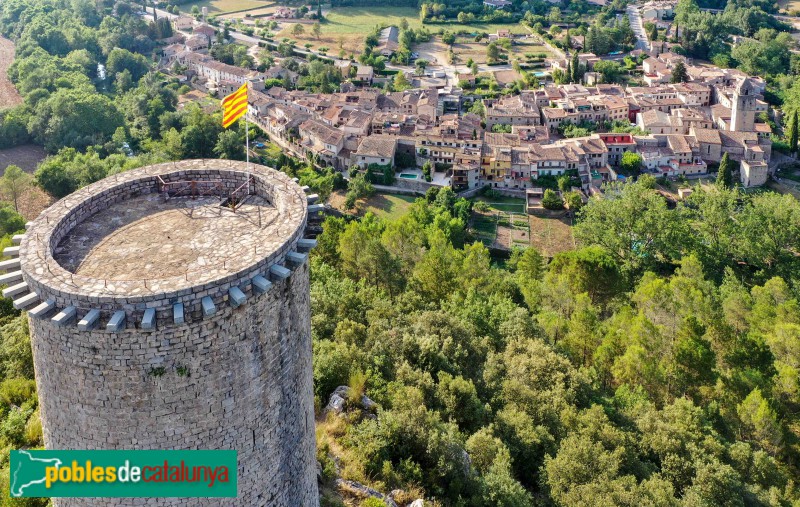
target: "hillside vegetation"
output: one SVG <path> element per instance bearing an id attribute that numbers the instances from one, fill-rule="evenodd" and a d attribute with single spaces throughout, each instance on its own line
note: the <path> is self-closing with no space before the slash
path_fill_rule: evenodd
<path id="1" fill-rule="evenodd" d="M 329 480 L 338 474 L 387 492 L 396 488 L 434 498 L 442 505 L 487 506 L 561 505 L 790 506 L 800 501 L 796 487 L 800 397 L 800 307 L 798 297 L 800 206 L 793 198 L 770 193 L 748 197 L 731 191 L 697 192 L 688 203 L 671 210 L 647 179 L 609 191 L 607 200 L 591 200 L 575 230 L 583 248 L 556 255 L 548 265 L 533 248 L 516 252 L 504 269 L 493 265 L 487 248 L 466 238 L 463 225 L 470 204 L 444 189 L 416 202 L 404 217 L 389 223 L 370 215 L 357 222 L 328 217 L 313 258 L 312 289 L 315 392 L 322 407 L 336 386 L 350 384 L 355 401 L 363 392 L 381 407 L 372 414 L 353 402 L 343 415 L 322 415 L 319 434 L 321 458 Z"/>

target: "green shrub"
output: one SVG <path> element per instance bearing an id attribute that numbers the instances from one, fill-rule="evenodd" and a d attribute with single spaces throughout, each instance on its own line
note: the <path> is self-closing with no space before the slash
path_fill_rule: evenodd
<path id="1" fill-rule="evenodd" d="M 545 209 L 554 210 L 558 210 L 563 209 L 564 203 L 562 199 L 555 191 L 551 189 L 546 189 L 542 201 L 542 205 Z"/>

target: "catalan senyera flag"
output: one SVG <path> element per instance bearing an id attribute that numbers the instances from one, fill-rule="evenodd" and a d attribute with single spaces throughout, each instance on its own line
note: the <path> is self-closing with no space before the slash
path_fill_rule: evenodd
<path id="1" fill-rule="evenodd" d="M 227 128 L 240 118 L 245 115 L 248 105 L 247 89 L 248 85 L 244 84 L 235 92 L 227 96 L 222 100 L 223 116 L 222 124 L 224 128 Z"/>

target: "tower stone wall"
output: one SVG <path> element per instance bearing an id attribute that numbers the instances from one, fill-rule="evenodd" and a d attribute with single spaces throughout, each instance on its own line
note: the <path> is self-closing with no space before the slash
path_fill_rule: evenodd
<path id="1" fill-rule="evenodd" d="M 750 132 L 754 131 L 755 117 L 757 106 L 757 102 L 758 95 L 748 77 L 739 82 L 734 91 L 731 113 L 731 131 L 742 132 Z"/>
<path id="2" fill-rule="evenodd" d="M 55 499 L 55 506 L 318 506 L 311 356 L 309 273 L 306 253 L 314 242 L 303 237 L 313 199 L 284 174 L 265 167 L 227 161 L 198 160 L 157 165 L 123 173 L 84 188 L 53 205 L 31 224 L 18 250 L 23 288 L 16 289 L 15 304 L 29 310 L 32 344 L 46 448 L 59 449 L 234 449 L 238 451 L 238 497 L 234 499 Z M 241 207 L 235 211 L 219 203 L 220 197 L 239 191 Z"/>

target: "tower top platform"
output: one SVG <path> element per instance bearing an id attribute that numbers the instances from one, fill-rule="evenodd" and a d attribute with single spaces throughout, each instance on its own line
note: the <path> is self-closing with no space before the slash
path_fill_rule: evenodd
<path id="1" fill-rule="evenodd" d="M 285 174 L 264 166 L 224 160 L 189 160 L 149 166 L 117 174 L 81 189 L 51 206 L 31 224 L 20 246 L 20 266 L 28 286 L 44 301 L 50 299 L 59 305 L 88 306 L 135 306 L 138 310 L 166 306 L 241 284 L 279 264 L 303 236 L 308 214 L 307 196 L 302 188 Z"/>

